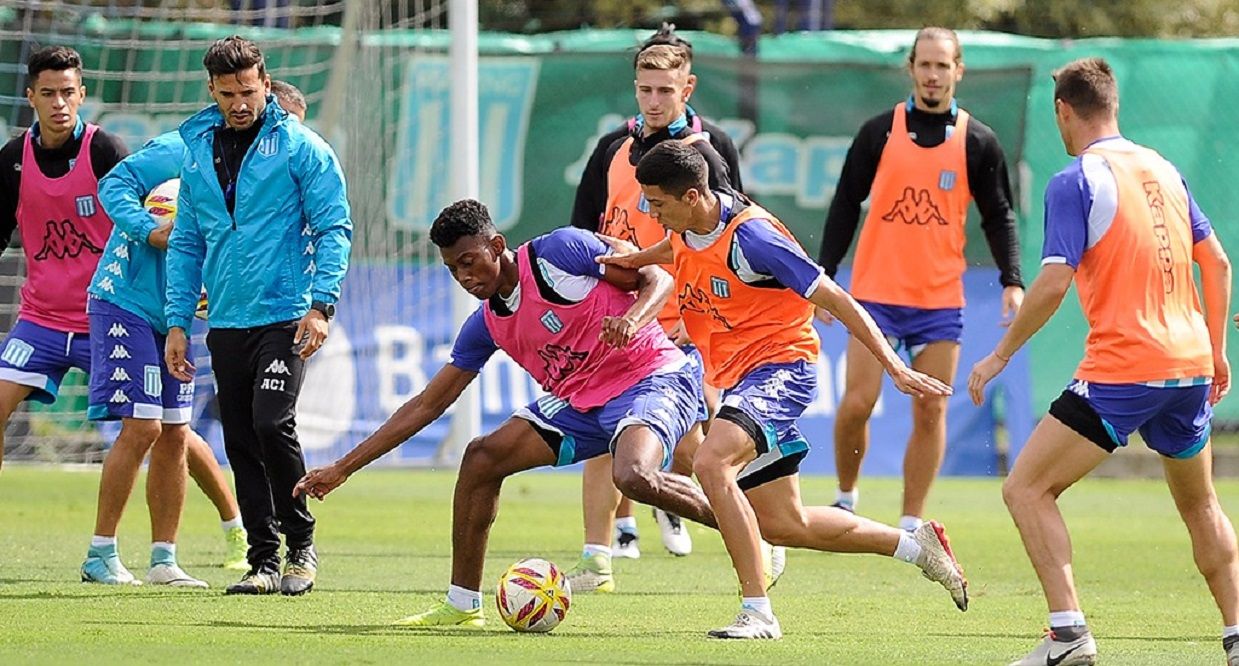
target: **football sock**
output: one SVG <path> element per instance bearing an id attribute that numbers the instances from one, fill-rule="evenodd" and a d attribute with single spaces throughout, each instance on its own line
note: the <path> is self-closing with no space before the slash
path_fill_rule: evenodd
<path id="1" fill-rule="evenodd" d="M 459 586 L 453 585 L 449 585 L 447 593 L 447 600 L 449 604 L 459 611 L 466 612 L 472 611 L 480 608 L 482 595 L 480 591 L 469 590 Z"/>

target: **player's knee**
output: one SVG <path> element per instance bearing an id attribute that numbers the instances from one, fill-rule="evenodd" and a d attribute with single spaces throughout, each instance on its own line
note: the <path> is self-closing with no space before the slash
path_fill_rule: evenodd
<path id="1" fill-rule="evenodd" d="M 848 391 L 842 398 L 837 408 L 836 419 L 840 422 L 849 424 L 862 423 L 869 419 L 876 404 L 876 398 Z"/>
<path id="2" fill-rule="evenodd" d="M 1004 481 L 1002 488 L 1002 496 L 1005 503 L 1009 510 L 1013 511 L 1017 511 L 1030 503 L 1035 495 L 1031 488 L 1016 476 L 1008 476 Z"/>
<path id="3" fill-rule="evenodd" d="M 462 477 L 467 473 L 472 475 L 489 476 L 497 467 L 496 447 L 489 436 L 484 435 L 475 438 L 469 442 L 464 451 L 461 462 L 460 473 Z"/>
<path id="4" fill-rule="evenodd" d="M 807 518 L 802 514 L 758 515 L 758 522 L 762 537 L 766 541 L 775 546 L 797 546 L 803 542 L 803 536 L 808 529 Z"/>
<path id="5" fill-rule="evenodd" d="M 722 480 L 723 475 L 724 461 L 713 451 L 703 447 L 697 451 L 692 464 L 693 473 L 703 485 L 713 484 Z"/>
<path id="6" fill-rule="evenodd" d="M 160 421 L 145 419 L 125 419 L 122 424 L 121 433 L 121 438 L 144 447 L 149 447 L 154 444 L 160 435 Z"/>
<path id="7" fill-rule="evenodd" d="M 930 428 L 935 427 L 943 421 L 946 416 L 948 403 L 947 399 L 939 397 L 925 397 L 921 398 L 913 398 L 913 418 L 914 426 L 918 428 Z"/>
<path id="8" fill-rule="evenodd" d="M 631 464 L 613 464 L 612 473 L 615 485 L 623 495 L 640 502 L 647 502 L 655 493 L 657 484 L 656 471 L 643 468 L 639 465 Z"/>

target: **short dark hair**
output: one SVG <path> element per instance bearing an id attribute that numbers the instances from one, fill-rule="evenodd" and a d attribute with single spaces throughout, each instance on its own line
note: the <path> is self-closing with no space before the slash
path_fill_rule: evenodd
<path id="1" fill-rule="evenodd" d="M 254 67 L 258 68 L 259 77 L 265 76 L 265 62 L 263 54 L 257 44 L 238 35 L 233 35 L 216 41 L 208 48 L 203 60 L 203 64 L 212 78 L 225 75 L 236 74 Z"/>
<path id="2" fill-rule="evenodd" d="M 1118 104 L 1118 86 L 1113 70 L 1105 59 L 1098 57 L 1091 57 L 1073 61 L 1052 73 L 1055 83 L 1054 98 L 1068 104 L 1085 120 L 1091 120 L 1101 114 L 1112 115 L 1117 114 Z"/>
<path id="3" fill-rule="evenodd" d="M 41 72 L 48 71 L 62 71 L 72 69 L 77 71 L 80 82 L 82 71 L 82 58 L 76 50 L 65 46 L 49 46 L 38 50 L 31 54 L 27 61 L 27 86 L 31 88 Z"/>
<path id="4" fill-rule="evenodd" d="M 642 53 L 654 46 L 668 46 L 673 48 L 683 61 L 691 65 L 692 59 L 692 43 L 675 33 L 676 27 L 673 23 L 664 22 L 658 31 L 644 42 L 634 56 L 634 69 L 638 69 L 638 61 Z"/>
<path id="5" fill-rule="evenodd" d="M 962 47 L 959 41 L 958 36 L 954 30 L 948 28 L 937 26 L 928 26 L 920 29 L 916 34 L 908 55 L 908 60 L 909 64 L 915 64 L 916 52 L 916 48 L 920 40 L 949 40 L 955 45 L 955 53 L 954 62 L 958 65 L 962 60 Z"/>
<path id="6" fill-rule="evenodd" d="M 488 240 L 498 234 L 484 203 L 471 199 L 464 199 L 455 202 L 441 210 L 430 228 L 430 239 L 438 248 L 449 248 L 463 237 L 482 236 Z"/>
<path id="7" fill-rule="evenodd" d="M 308 108 L 305 98 L 301 90 L 294 85 L 285 81 L 272 79 L 271 84 L 271 92 L 276 97 L 279 102 L 281 107 L 288 111 L 292 111 L 292 107 L 296 107 L 304 111 Z"/>
<path id="8" fill-rule="evenodd" d="M 636 178 L 639 184 L 657 187 L 676 197 L 681 197 L 690 189 L 695 188 L 704 193 L 708 188 L 708 165 L 703 155 L 694 147 L 681 141 L 662 141 L 641 159 L 636 170 Z"/>

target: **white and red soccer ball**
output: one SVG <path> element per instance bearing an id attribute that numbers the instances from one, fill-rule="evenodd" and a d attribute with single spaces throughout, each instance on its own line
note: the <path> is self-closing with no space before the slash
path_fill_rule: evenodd
<path id="1" fill-rule="evenodd" d="M 499 614 L 507 625 L 518 632 L 544 633 L 552 630 L 564 619 L 571 604 L 571 592 L 570 585 L 564 572 L 551 562 L 537 558 L 528 558 L 519 561 L 510 566 L 500 578 L 496 598 Z"/>

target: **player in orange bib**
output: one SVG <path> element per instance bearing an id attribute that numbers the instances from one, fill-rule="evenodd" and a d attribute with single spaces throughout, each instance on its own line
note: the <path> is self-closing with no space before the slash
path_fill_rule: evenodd
<path id="1" fill-rule="evenodd" d="M 636 175 L 654 218 L 671 232 L 669 239 L 641 252 L 612 239 L 616 254 L 599 258 L 599 262 L 631 267 L 672 263 L 685 328 L 704 357 L 707 382 L 722 389 L 722 406 L 695 458 L 693 468 L 712 506 L 742 589 L 742 609 L 733 624 L 710 632 L 711 637 L 744 639 L 779 638 L 782 632 L 765 591 L 759 541 L 763 538 L 775 545 L 829 551 L 883 554 L 918 565 L 927 577 L 945 586 L 960 609 L 967 608 L 966 581 L 949 548 L 943 527 L 934 521 L 912 534 L 830 507 L 805 507 L 800 498 L 797 470 L 809 447 L 796 422 L 816 394 L 816 364 L 820 344 L 812 325 L 814 305 L 832 311 L 880 361 L 902 391 L 918 395 L 949 395 L 950 387 L 905 365 L 861 306 L 821 271 L 806 255 L 790 232 L 770 213 L 738 193 L 708 188 L 706 163 L 698 151 L 679 142 L 664 142 L 649 152 L 638 165 Z"/>
<path id="2" fill-rule="evenodd" d="M 819 261 L 832 278 L 854 238 L 863 200 L 871 199 L 857 247 L 849 291 L 870 313 L 893 346 L 909 355 L 912 367 L 951 384 L 957 368 L 963 322 L 966 220 L 969 203 L 975 199 L 1003 289 L 1004 318 L 1018 309 L 1023 294 L 1011 190 L 1003 151 L 993 131 L 958 107 L 953 95 L 964 70 L 958 38 L 950 29 L 930 27 L 918 31 L 907 64 L 915 88 L 908 100 L 864 123 L 849 150 L 825 224 Z M 846 387 L 835 418 L 835 454 L 839 485 L 836 506 L 856 510 L 861 467 L 869 442 L 868 421 L 881 392 L 882 366 L 854 337 L 847 346 Z M 900 527 L 911 530 L 919 526 L 931 486 L 942 463 L 946 447 L 946 397 L 925 397 L 912 400 L 912 428 L 904 460 L 904 493 Z"/>
<path id="3" fill-rule="evenodd" d="M 719 127 L 705 120 L 688 104 L 697 82 L 691 71 L 691 44 L 674 33 L 674 26 L 666 25 L 646 42 L 634 58 L 635 96 L 640 114 L 600 140 L 587 165 L 576 194 L 571 225 L 628 241 L 644 249 L 665 239 L 666 231 L 652 219 L 635 177 L 636 164 L 646 151 L 664 141 L 682 141 L 692 144 L 710 164 L 711 186 L 727 186 L 740 190 L 739 157 L 733 142 Z M 585 540 L 581 560 L 568 574 L 574 592 L 614 591 L 611 557 L 637 558 L 641 555 L 632 502 L 615 490 L 611 456 L 602 456 L 585 462 L 583 474 L 583 509 Z M 710 410 L 703 401 L 698 412 L 698 423 L 675 447 L 669 470 L 690 476 L 693 454 L 703 437 Z M 692 551 L 692 540 L 679 516 L 654 508 L 664 546 L 672 555 L 685 556 Z M 675 296 L 669 299 L 657 318 L 667 333 L 700 369 L 700 356 L 689 342 L 682 328 Z"/>
<path id="4" fill-rule="evenodd" d="M 1121 137 L 1117 120 L 1118 90 L 1112 69 L 1103 59 L 1092 58 L 1074 61 L 1055 73 L 1055 115 L 1067 154 L 1078 157 L 1048 183 L 1042 268 L 1016 318 L 993 352 L 973 367 L 967 386 L 974 402 L 980 404 L 986 384 L 1004 368 L 1011 357 L 1056 311 L 1074 280 L 1089 327 L 1083 359 L 1073 379 L 1031 435 L 1003 488 L 1003 495 L 1041 583 L 1049 610 L 1050 632 L 1031 653 L 1011 666 L 1094 664 L 1098 653 L 1074 589 L 1070 538 L 1056 501 L 1059 495 L 1098 465 L 1136 430 L 1148 446 L 1162 455 L 1167 483 L 1190 536 L 1196 562 L 1223 616 L 1223 644 L 1230 666 L 1239 666 L 1239 560 L 1233 528 L 1217 499 L 1212 482 L 1211 407 L 1229 391 L 1230 371 L 1225 351 L 1231 275 L 1227 254 L 1174 166 L 1157 153 Z M 1204 300 L 1202 311 L 1193 275 L 1193 262 L 1199 267 Z"/>

